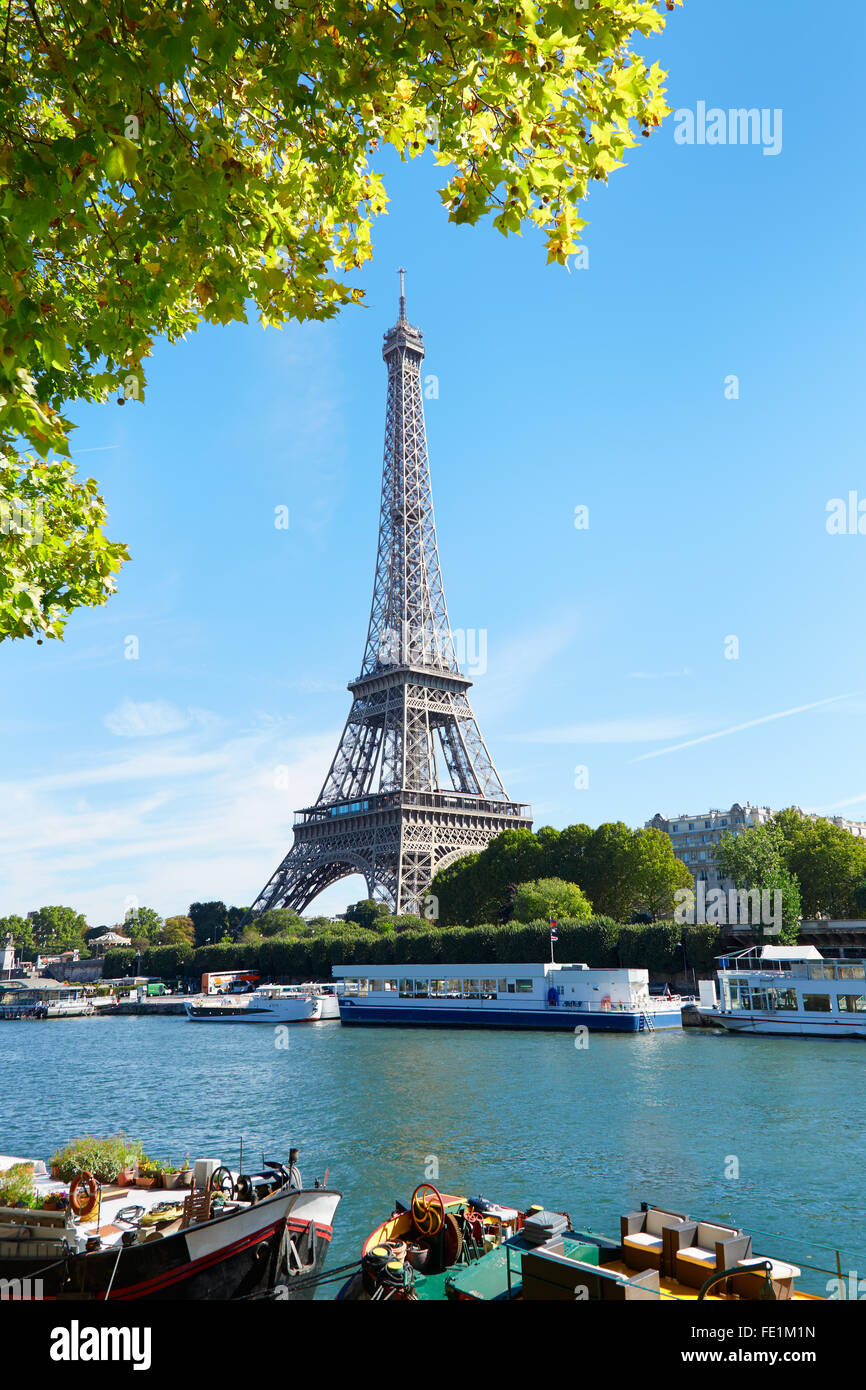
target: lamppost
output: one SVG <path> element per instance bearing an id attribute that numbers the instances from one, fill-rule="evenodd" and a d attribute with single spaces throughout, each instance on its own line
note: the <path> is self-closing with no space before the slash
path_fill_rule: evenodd
<path id="1" fill-rule="evenodd" d="M 682 950 L 683 962 L 683 972 L 686 990 L 688 987 L 688 976 L 686 950 L 684 939 L 677 943 L 677 947 Z"/>

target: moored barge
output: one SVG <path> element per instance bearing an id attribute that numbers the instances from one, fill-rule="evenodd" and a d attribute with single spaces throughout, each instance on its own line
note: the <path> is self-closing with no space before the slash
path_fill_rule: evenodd
<path id="1" fill-rule="evenodd" d="M 432 964 L 397 967 L 378 965 L 332 966 L 332 974 L 344 984 L 339 1004 L 342 1024 L 356 1024 L 549 1029 L 572 1030 L 582 1026 L 591 1031 L 644 1032 L 681 1027 L 684 999 L 675 996 L 651 997 L 646 969 L 591 969 L 584 964 L 533 963 L 529 964 Z"/>

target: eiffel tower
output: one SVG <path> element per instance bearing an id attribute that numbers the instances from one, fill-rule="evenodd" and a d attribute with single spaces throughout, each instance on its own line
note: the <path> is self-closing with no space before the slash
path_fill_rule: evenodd
<path id="1" fill-rule="evenodd" d="M 383 357 L 388 371 L 385 443 L 378 549 L 369 628 L 360 675 L 347 686 L 354 699 L 337 751 L 316 803 L 295 814 L 294 843 L 250 909 L 251 915 L 279 906 L 301 911 L 324 889 L 347 874 L 363 874 L 369 895 L 389 904 L 394 912 L 426 912 L 425 896 L 435 873 L 463 856 L 483 849 L 493 836 L 508 828 L 531 827 L 530 807 L 510 802 L 483 740 L 466 693 L 473 682 L 460 672 L 442 586 L 429 473 L 420 370 L 424 354 L 423 334 L 406 319 L 404 273 L 401 268 L 399 322 L 384 335 Z"/>

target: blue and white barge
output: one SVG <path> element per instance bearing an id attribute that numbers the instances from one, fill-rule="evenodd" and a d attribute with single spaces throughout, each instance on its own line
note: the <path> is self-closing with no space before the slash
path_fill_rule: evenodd
<path id="1" fill-rule="evenodd" d="M 486 964 L 372 965 L 332 966 L 332 975 L 344 985 L 339 1001 L 342 1024 L 556 1029 L 573 1030 L 579 1026 L 598 1031 L 639 1032 L 681 1027 L 681 1006 L 688 1001 L 675 996 L 656 997 L 650 996 L 646 969 L 591 969 L 583 964 L 545 963 L 497 965 Z"/>

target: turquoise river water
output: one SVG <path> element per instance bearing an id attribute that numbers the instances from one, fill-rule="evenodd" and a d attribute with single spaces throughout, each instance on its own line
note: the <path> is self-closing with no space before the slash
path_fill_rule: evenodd
<path id="1" fill-rule="evenodd" d="M 697 1217 L 727 1221 L 753 1233 L 754 1251 L 823 1266 L 828 1272 L 800 1282 L 823 1293 L 839 1252 L 842 1270 L 866 1276 L 866 1137 L 856 1089 L 866 1060 L 862 1042 L 738 1038 L 703 1032 L 591 1035 L 585 1051 L 567 1034 L 341 1027 L 337 1021 L 293 1026 L 287 1050 L 276 1048 L 274 1029 L 194 1024 L 176 1017 L 0 1023 L 0 1152 L 45 1158 L 75 1133 L 126 1130 L 156 1159 L 213 1156 L 235 1167 L 243 1135 L 246 1170 L 297 1145 L 305 1181 L 325 1175 L 345 1196 L 337 1212 L 330 1266 L 356 1258 L 365 1235 L 438 1164 L 439 1189 L 488 1197 L 521 1207 L 536 1201 L 570 1213 L 576 1225 L 618 1235 L 619 1215 L 648 1200 Z"/>

